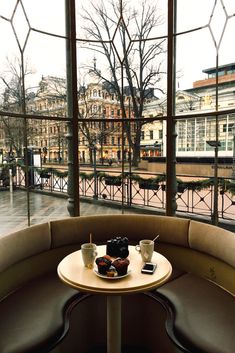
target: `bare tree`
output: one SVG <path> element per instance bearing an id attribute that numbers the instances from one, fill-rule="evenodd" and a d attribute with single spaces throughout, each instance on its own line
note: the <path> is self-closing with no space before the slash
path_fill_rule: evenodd
<path id="1" fill-rule="evenodd" d="M 153 88 L 162 91 L 159 84 L 165 71 L 162 69 L 163 63 L 163 56 L 165 52 L 165 38 L 158 39 L 154 37 L 157 27 L 163 23 L 163 19 L 157 7 L 156 2 L 153 4 L 147 0 L 133 6 L 128 6 L 129 2 L 111 0 L 110 4 L 110 8 L 106 8 L 103 1 L 99 3 L 95 2 L 89 3 L 89 9 L 84 9 L 82 17 L 85 24 L 83 29 L 85 33 L 88 46 L 86 47 L 103 55 L 106 60 L 108 71 L 107 75 L 102 73 L 94 67 L 94 71 L 99 78 L 110 85 L 119 97 L 123 118 L 128 118 L 128 113 L 127 104 L 124 99 L 125 94 L 129 96 L 131 108 L 133 115 L 137 120 L 135 128 L 135 133 L 131 132 L 130 125 L 125 124 L 125 131 L 131 148 L 133 152 L 133 165 L 137 165 L 140 154 L 140 148 L 141 128 L 145 122 L 142 119 L 144 104 L 148 98 L 153 98 Z"/>
<path id="2" fill-rule="evenodd" d="M 22 113 L 22 108 L 23 100 L 28 101 L 32 99 L 34 95 L 30 89 L 26 89 L 23 93 L 22 84 L 22 69 L 21 62 L 19 58 L 15 57 L 12 61 L 7 58 L 7 64 L 4 73 L 0 74 L 0 78 L 4 85 L 4 88 L 1 101 L 1 110 L 6 111 L 17 113 Z M 18 117 L 0 116 L 1 127 L 4 131 L 6 144 L 8 144 L 5 147 L 9 148 L 9 153 L 12 154 L 14 150 L 17 157 L 22 156 L 22 150 L 24 143 L 24 123 L 23 118 Z M 24 80 L 28 74 L 32 74 L 32 71 L 28 67 L 26 64 L 24 72 Z M 28 129 L 29 136 L 33 130 L 29 124 Z"/>

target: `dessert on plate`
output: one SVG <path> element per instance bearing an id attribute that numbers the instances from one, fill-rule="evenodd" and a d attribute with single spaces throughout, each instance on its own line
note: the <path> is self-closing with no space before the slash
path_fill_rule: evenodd
<path id="1" fill-rule="evenodd" d="M 118 276 L 122 276 L 126 274 L 127 274 L 127 272 L 128 266 L 130 262 L 127 258 L 123 259 L 121 258 L 117 258 L 119 259 L 115 259 L 112 263 L 112 267 L 113 266 L 115 267 L 118 274 Z"/>
<path id="2" fill-rule="evenodd" d="M 100 257 L 97 257 L 95 261 L 97 265 L 98 271 L 101 274 L 106 275 L 107 272 L 111 265 L 111 260 L 108 258 L 104 256 Z"/>
<path id="3" fill-rule="evenodd" d="M 109 269 L 108 269 L 106 273 L 107 277 L 114 277 L 118 276 L 118 275 L 117 271 L 115 267 L 111 265 Z"/>
<path id="4" fill-rule="evenodd" d="M 115 277 L 119 277 L 123 276 L 127 274 L 127 269 L 130 262 L 127 258 L 129 254 L 128 243 L 128 237 L 116 237 L 107 241 L 106 250 L 106 254 L 100 257 L 97 257 L 95 261 L 97 266 L 98 274 L 106 276 L 109 278 Z"/>

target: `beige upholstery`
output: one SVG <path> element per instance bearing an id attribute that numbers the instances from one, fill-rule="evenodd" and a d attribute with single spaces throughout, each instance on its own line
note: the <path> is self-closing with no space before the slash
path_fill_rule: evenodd
<path id="1" fill-rule="evenodd" d="M 1 352 L 18 353 L 32 352 L 29 347 L 33 347 L 33 352 L 40 351 L 46 352 L 50 340 L 52 346 L 58 342 L 68 327 L 63 319 L 67 309 L 70 305 L 75 293 L 67 286 L 61 290 L 61 299 L 57 294 L 61 284 L 55 270 L 60 260 L 69 253 L 80 248 L 81 244 L 89 241 L 89 236 L 92 232 L 94 242 L 98 244 L 105 244 L 108 239 L 117 236 L 127 236 L 131 244 L 136 244 L 143 238 L 153 239 L 158 233 L 160 237 L 155 245 L 155 249 L 167 257 L 175 268 L 171 279 L 172 287 L 169 285 L 169 298 L 173 304 L 178 305 L 178 301 L 174 302 L 174 291 L 175 285 L 179 280 L 178 292 L 181 297 L 181 287 L 183 292 L 183 303 L 179 301 L 180 305 L 187 304 L 188 292 L 197 288 L 197 280 L 190 285 L 192 277 L 196 275 L 201 286 L 194 297 L 195 302 L 199 305 L 207 297 L 200 296 L 200 288 L 207 290 L 207 283 L 210 287 L 208 301 L 213 300 L 213 284 L 206 279 L 214 282 L 235 295 L 235 238 L 234 234 L 226 230 L 202 223 L 174 217 L 145 215 L 103 215 L 68 218 L 27 228 L 0 238 L 0 299 L 1 311 L 5 316 L 4 321 L 0 323 L 0 327 L 5 327 L 6 321 L 11 335 L 4 341 L 4 329 L 0 341 L 6 343 L 1 345 Z M 69 333 L 63 352 L 70 353 L 74 351 L 74 340 L 79 348 L 78 338 L 90 332 L 90 324 L 85 319 L 87 311 L 91 315 L 89 306 L 85 300 L 82 305 L 85 315 L 75 320 L 76 333 L 72 337 Z M 44 326 L 48 325 L 48 320 L 37 305 L 40 301 L 41 296 L 50 304 L 44 311 L 50 310 L 50 330 L 43 331 Z M 166 344 L 161 350 L 167 353 L 179 352 L 167 339 Z M 163 331 L 165 321 L 157 316 L 154 331 Z M 156 300 L 152 309 L 152 300 L 148 301 L 148 308 L 150 317 L 155 311 Z M 30 337 L 27 325 L 32 322 L 40 322 L 41 329 L 31 326 Z M 151 348 L 159 345 L 159 341 L 155 335 L 151 335 Z M 226 294 L 218 297 L 225 306 L 227 293 L 221 289 Z M 20 341 L 14 333 L 14 330 L 21 330 Z M 38 300 L 34 307 L 33 290 L 37 295 Z M 208 353 L 215 353 L 208 342 Z M 106 334 L 97 338 L 105 342 Z M 14 313 L 14 317 L 7 318 L 8 313 Z M 126 301 L 133 302 L 131 297 L 127 296 Z M 191 333 L 187 336 L 186 325 L 185 343 Z M 59 348 L 52 353 L 62 353 Z M 26 311 L 23 304 L 18 307 L 19 302 L 25 303 Z M 93 329 L 97 329 L 97 325 L 95 320 Z M 80 306 L 75 313 L 80 314 Z M 130 323 L 128 329 L 133 330 Z M 218 311 L 217 304 L 213 303 Z M 13 350 L 11 341 L 15 346 Z M 184 283 L 184 278 L 189 280 Z M 202 304 L 207 308 L 207 303 Z M 104 315 L 101 320 L 106 320 Z M 190 277 L 184 274 L 188 272 Z M 83 353 L 84 349 L 78 350 Z M 199 325 L 193 321 L 192 324 Z M 136 302 L 135 307 L 140 303 Z"/>
<path id="2" fill-rule="evenodd" d="M 209 254 L 221 260 L 234 267 L 235 267 L 235 234 L 221 228 L 206 224 L 194 221 L 190 221 L 189 234 L 189 246 L 193 249 Z"/>
<path id="3" fill-rule="evenodd" d="M 89 241 L 89 234 L 92 233 L 94 242 L 100 243 L 105 242 L 110 238 L 116 236 L 127 236 L 132 243 L 144 238 L 148 238 L 153 239 L 158 234 L 160 234 L 160 242 L 172 243 L 186 247 L 188 246 L 188 234 L 189 220 L 181 219 L 177 219 L 177 225 L 175 224 L 176 219 L 172 217 L 160 216 L 138 215 L 105 215 L 103 216 L 92 216 L 80 217 L 58 221 L 52 221 L 51 223 L 52 247 L 58 247 L 74 243 L 81 243 Z"/>
<path id="4" fill-rule="evenodd" d="M 51 237 L 48 223 L 36 225 L 14 233 L 1 237 L 0 242 L 0 273 L 6 269 L 10 266 L 25 259 L 35 255 L 46 251 L 50 249 L 51 243 Z"/>

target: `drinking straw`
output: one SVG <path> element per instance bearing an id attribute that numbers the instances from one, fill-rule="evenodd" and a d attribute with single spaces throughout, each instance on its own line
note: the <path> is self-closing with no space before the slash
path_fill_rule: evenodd
<path id="1" fill-rule="evenodd" d="M 92 233 L 90 233 L 90 243 L 92 243 Z"/>
<path id="2" fill-rule="evenodd" d="M 158 234 L 153 240 L 153 242 L 157 239 L 158 239 L 160 235 Z"/>

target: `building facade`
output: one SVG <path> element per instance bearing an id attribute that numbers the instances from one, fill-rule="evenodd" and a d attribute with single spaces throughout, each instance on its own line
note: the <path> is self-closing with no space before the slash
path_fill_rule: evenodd
<path id="1" fill-rule="evenodd" d="M 216 102 L 216 68 L 210 68 L 203 71 L 208 77 L 203 80 L 194 82 L 193 87 L 184 91 L 178 90 L 175 96 L 175 101 L 176 113 L 179 117 L 176 124 L 177 141 L 176 146 L 176 150 L 177 156 L 191 157 L 196 155 L 199 156 L 214 156 L 214 148 L 209 145 L 206 141 L 214 141 L 216 137 L 216 120 L 215 115 L 205 117 L 195 116 L 198 114 L 214 112 L 217 103 L 218 109 L 226 112 L 218 118 L 218 126 L 220 147 L 219 148 L 219 156 L 232 157 L 234 146 L 233 126 L 235 126 L 235 115 L 229 113 L 229 109 L 234 108 L 235 104 L 235 63 L 218 67 L 218 102 Z M 166 122 L 158 119 L 166 113 L 166 100 L 162 99 L 149 103 L 145 108 L 145 117 L 157 117 L 154 122 L 145 125 L 142 136 L 142 156 L 158 156 L 156 155 L 166 156 Z M 188 119 L 188 113 L 195 114 L 194 118 Z"/>
<path id="2" fill-rule="evenodd" d="M 177 135 L 176 152 L 177 156 L 190 157 L 197 155 L 199 157 L 214 156 L 214 149 L 206 142 L 215 140 L 216 120 L 215 115 L 203 117 L 195 115 L 214 111 L 216 103 L 219 109 L 226 112 L 218 118 L 219 129 L 219 156 L 232 157 L 234 153 L 234 145 L 233 126 L 235 126 L 235 115 L 229 113 L 229 109 L 235 106 L 235 63 L 218 67 L 218 102 L 216 102 L 216 68 L 211 68 L 203 71 L 208 77 L 204 79 L 194 82 L 193 87 L 186 90 L 178 90 L 175 95 L 176 113 L 180 118 L 176 121 L 176 131 Z M 100 82 L 91 75 L 88 84 L 81 86 L 78 93 L 79 129 L 79 154 L 80 162 L 85 163 L 93 162 L 95 146 L 97 162 L 119 161 L 122 159 L 122 153 L 121 146 L 124 145 L 124 160 L 129 158 L 130 150 L 127 139 L 118 120 L 123 116 L 118 96 L 110 85 Z M 49 120 L 45 119 L 32 119 L 28 123 L 28 146 L 37 149 L 41 149 L 42 161 L 50 163 L 57 162 L 62 163 L 68 160 L 67 136 L 68 127 L 66 122 Z M 161 118 L 166 114 L 166 98 L 161 99 L 151 96 L 145 104 L 144 115 L 147 123 L 143 125 L 141 132 L 141 157 L 151 157 L 166 156 L 166 121 Z M 66 84 L 65 79 L 51 76 L 42 77 L 37 89 L 27 102 L 26 108 L 28 113 L 37 114 L 43 117 L 50 116 L 65 117 L 67 113 L 66 93 Z M 4 125 L 1 120 L 0 133 L 0 146 L 3 156 L 15 152 Z M 130 106 L 130 100 L 127 90 L 124 99 L 126 110 L 126 116 L 132 118 L 132 110 Z M 188 119 L 188 113 L 194 113 L 195 117 Z M 151 118 L 149 124 L 147 118 Z"/>

